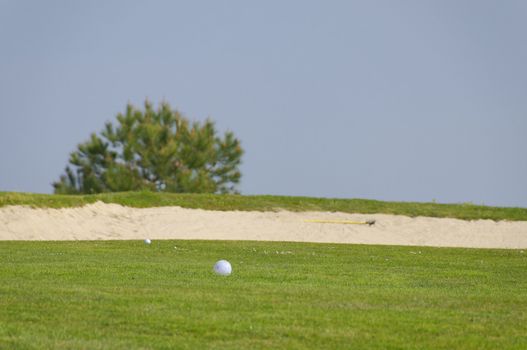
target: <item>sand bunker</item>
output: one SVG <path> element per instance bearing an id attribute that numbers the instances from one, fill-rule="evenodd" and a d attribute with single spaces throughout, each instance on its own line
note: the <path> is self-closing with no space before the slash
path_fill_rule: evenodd
<path id="1" fill-rule="evenodd" d="M 527 222 L 496 222 L 489 220 L 468 221 L 422 217 L 413 218 L 401 216 L 379 214 L 371 215 L 319 212 L 291 212 L 285 211 L 271 212 L 216 211 L 170 207 L 139 209 L 99 202 L 80 208 L 50 209 L 35 209 L 19 206 L 0 207 L 0 240 L 91 240 L 162 239 L 250 240 L 314 242 L 431 246 L 493 248 L 527 248 Z M 306 222 L 311 219 L 364 221 L 373 219 L 377 222 L 372 226 Z"/>

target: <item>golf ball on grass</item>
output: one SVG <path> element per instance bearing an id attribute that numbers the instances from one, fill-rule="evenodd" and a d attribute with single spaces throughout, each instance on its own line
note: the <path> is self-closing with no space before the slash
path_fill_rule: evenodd
<path id="1" fill-rule="evenodd" d="M 224 260 L 218 260 L 220 261 L 216 262 L 213 269 L 215 273 L 219 275 L 226 276 L 230 275 L 232 273 L 232 269 L 231 265 L 228 261 Z"/>
<path id="2" fill-rule="evenodd" d="M 144 240 L 144 243 L 149 245 L 150 243 L 151 245 L 151 240 L 147 238 L 147 239 Z"/>

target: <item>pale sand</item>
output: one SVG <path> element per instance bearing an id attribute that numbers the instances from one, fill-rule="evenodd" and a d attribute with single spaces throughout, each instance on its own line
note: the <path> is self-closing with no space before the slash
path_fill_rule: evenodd
<path id="1" fill-rule="evenodd" d="M 100 202 L 80 208 L 54 209 L 35 209 L 19 206 L 0 207 L 0 240 L 86 240 L 183 239 L 224 240 L 254 240 L 400 245 L 493 248 L 527 248 L 527 222 L 496 222 L 489 220 L 468 221 L 422 217 L 413 218 L 401 216 L 378 214 L 370 215 L 322 212 L 290 212 L 286 211 L 272 212 L 217 211 L 165 207 L 140 209 Z M 305 222 L 310 219 L 345 220 L 363 221 L 373 219 L 377 222 L 372 226 Z"/>

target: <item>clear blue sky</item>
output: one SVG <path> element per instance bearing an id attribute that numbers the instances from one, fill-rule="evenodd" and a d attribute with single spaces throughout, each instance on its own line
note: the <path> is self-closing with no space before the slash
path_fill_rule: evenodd
<path id="1" fill-rule="evenodd" d="M 93 132 L 97 132 L 130 102 L 140 107 L 147 96 L 154 104 L 164 99 L 192 120 L 214 119 L 220 131 L 232 130 L 242 141 L 245 151 L 240 189 L 245 194 L 272 194 L 410 201 L 467 202 L 490 205 L 527 207 L 527 1 L 304 1 L 0 1 L 0 190 L 51 193 L 52 184 L 64 170 L 70 152 Z"/>

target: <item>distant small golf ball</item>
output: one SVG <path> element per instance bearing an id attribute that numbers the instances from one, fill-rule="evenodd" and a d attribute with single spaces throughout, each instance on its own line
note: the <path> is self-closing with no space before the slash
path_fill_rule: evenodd
<path id="1" fill-rule="evenodd" d="M 144 242 L 146 244 L 151 244 L 151 240 L 149 239 L 145 239 Z"/>
<path id="2" fill-rule="evenodd" d="M 214 272 L 219 275 L 226 276 L 230 275 L 232 271 L 232 269 L 231 265 L 228 261 L 224 260 L 220 260 L 214 264 Z"/>

